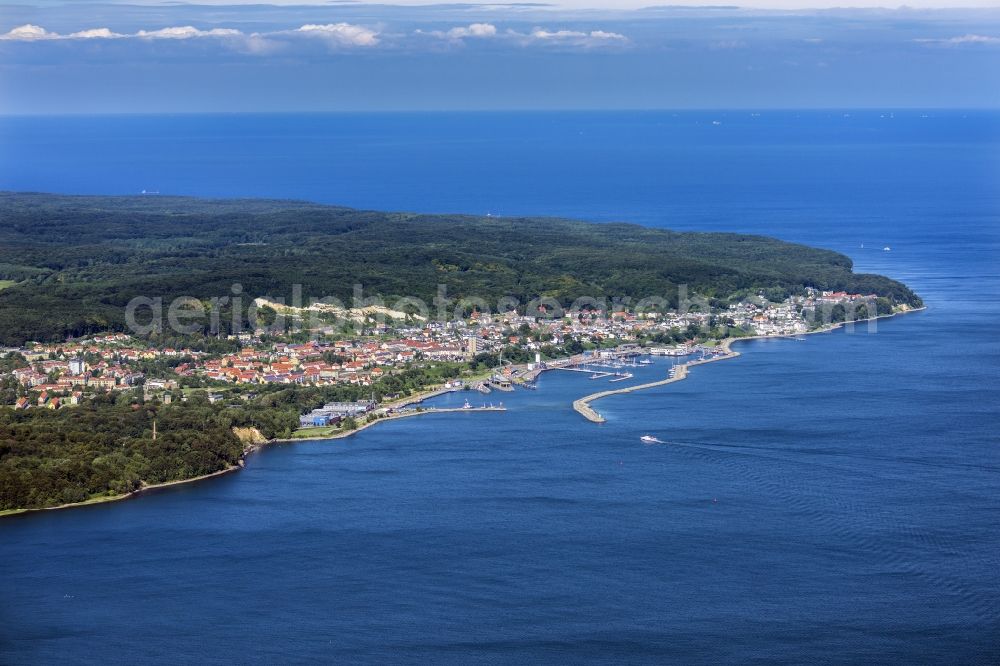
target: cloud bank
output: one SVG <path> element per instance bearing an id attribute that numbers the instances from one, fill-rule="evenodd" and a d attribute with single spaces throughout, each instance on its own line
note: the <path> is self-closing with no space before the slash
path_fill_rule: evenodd
<path id="1" fill-rule="evenodd" d="M 378 32 L 367 27 L 345 23 L 323 25 L 311 24 L 302 25 L 298 29 L 248 33 L 232 28 L 222 28 L 200 29 L 190 25 L 167 27 L 149 30 L 142 29 L 128 34 L 115 32 L 108 28 L 93 28 L 65 34 L 54 32 L 33 24 L 25 24 L 0 35 L 1 41 L 30 42 L 61 40 L 134 39 L 149 41 L 156 40 L 170 40 L 177 41 L 207 39 L 217 39 L 230 42 L 255 42 L 259 44 L 261 40 L 274 37 L 288 38 L 298 36 L 319 38 L 336 45 L 364 47 L 378 45 Z"/>
<path id="2" fill-rule="evenodd" d="M 568 41 L 582 41 L 580 40 L 601 42 L 608 41 L 620 41 L 627 40 L 625 36 L 618 33 L 596 30 L 588 33 L 577 31 L 568 30 L 550 31 L 539 28 L 532 31 L 527 37 L 534 40 L 563 42 Z"/>
<path id="3" fill-rule="evenodd" d="M 175 42 L 215 39 L 234 49 L 250 53 L 268 53 L 296 40 L 313 40 L 334 49 L 351 48 L 365 49 L 380 46 L 403 48 L 411 45 L 405 33 L 384 34 L 377 28 L 343 22 L 326 24 L 308 23 L 295 28 L 249 33 L 233 28 L 219 28 L 201 29 L 192 25 L 172 26 L 154 29 L 141 29 L 131 33 L 118 33 L 106 27 L 92 28 L 65 34 L 54 32 L 33 24 L 21 25 L 0 36 L 0 41 L 19 42 L 33 42 L 63 40 L 135 39 L 147 41 L 168 40 Z M 463 43 L 467 40 L 492 41 L 517 46 L 552 46 L 575 47 L 587 49 L 628 43 L 629 39 L 623 34 L 602 30 L 586 31 L 537 27 L 528 32 L 520 32 L 510 29 L 502 32 L 492 23 L 479 22 L 438 30 L 416 30 L 411 34 L 419 38 L 431 38 L 453 43 Z"/>
<path id="4" fill-rule="evenodd" d="M 468 39 L 494 40 L 522 46 L 544 46 L 549 45 L 588 48 L 607 46 L 614 44 L 622 45 L 628 43 L 629 39 L 624 34 L 601 30 L 582 31 L 565 29 L 553 30 L 537 27 L 527 32 L 521 32 L 511 29 L 502 32 L 492 23 L 474 23 L 467 26 L 460 26 L 445 30 L 430 31 L 416 30 L 414 34 L 428 36 L 453 42 L 463 42 Z"/>
<path id="5" fill-rule="evenodd" d="M 60 35 L 48 31 L 42 27 L 30 24 L 27 24 L 14 28 L 7 33 L 0 35 L 0 39 L 18 41 L 35 41 L 60 38 Z"/>
<path id="6" fill-rule="evenodd" d="M 950 45 L 980 44 L 995 45 L 1000 44 L 1000 37 L 996 37 L 977 34 L 965 34 L 965 35 L 948 38 L 924 38 L 913 40 L 917 42 L 922 43 Z"/>
<path id="7" fill-rule="evenodd" d="M 291 32 L 322 39 L 338 45 L 346 46 L 369 47 L 378 45 L 380 41 L 377 32 L 371 29 L 342 22 L 334 24 L 306 24 Z"/>
<path id="8" fill-rule="evenodd" d="M 445 30 L 425 31 L 418 29 L 413 33 L 417 35 L 425 35 L 441 39 L 460 41 L 466 38 L 492 38 L 497 36 L 498 32 L 495 25 L 488 23 L 474 23 L 467 26 L 460 26 Z"/>
<path id="9" fill-rule="evenodd" d="M 191 26 L 184 26 L 180 27 L 169 27 L 151 31 L 141 30 L 134 34 L 135 37 L 147 39 L 188 39 L 206 37 L 234 37 L 244 35 L 241 31 L 233 29 L 219 29 L 201 30 Z M 100 30 L 88 32 L 95 32 L 108 29 L 98 29 Z"/>

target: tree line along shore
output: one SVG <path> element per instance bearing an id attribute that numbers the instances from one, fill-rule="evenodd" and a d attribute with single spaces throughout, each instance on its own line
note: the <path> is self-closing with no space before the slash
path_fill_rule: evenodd
<path id="1" fill-rule="evenodd" d="M 217 456 L 208 465 L 214 464 L 217 468 L 195 474 L 151 482 L 136 478 L 131 487 L 126 486 L 117 491 L 111 487 L 76 500 L 64 502 L 52 502 L 39 506 L 7 506 L 0 510 L 0 516 L 55 509 L 69 508 L 135 497 L 154 490 L 184 483 L 196 482 L 237 471 L 243 467 L 245 458 L 266 445 L 277 443 L 289 443 L 312 440 L 334 440 L 348 437 L 383 422 L 422 415 L 449 413 L 467 413 L 503 411 L 503 407 L 469 408 L 420 408 L 419 403 L 453 389 L 437 384 L 428 383 L 409 396 L 385 404 L 360 422 L 352 422 L 336 428 L 296 431 L 294 436 L 265 435 L 257 425 L 229 425 L 227 430 L 210 429 L 208 437 L 217 436 L 236 446 L 227 449 L 229 456 Z M 604 423 L 604 418 L 592 408 L 591 403 L 606 397 L 659 387 L 687 378 L 691 367 L 721 360 L 736 358 L 741 353 L 732 349 L 734 342 L 789 337 L 781 335 L 758 335 L 724 339 L 717 344 L 717 353 L 673 366 L 677 372 L 662 380 L 598 392 L 573 401 L 573 408 L 588 420 L 597 423 Z M 533 379 L 547 368 L 525 364 L 511 367 L 512 374 Z M 809 334 L 828 332 L 848 324 L 841 322 L 813 330 Z M 585 363 L 588 359 L 580 354 L 566 359 L 580 363 Z M 189 437 L 190 428 L 179 433 L 183 439 Z M 882 315 L 872 320 L 896 315 Z M 198 451 L 196 442 L 191 450 Z M 132 414 L 140 418 L 135 409 Z M 922 310 L 918 308 L 906 312 Z M 173 448 L 173 443 L 165 448 Z"/>
<path id="2" fill-rule="evenodd" d="M 0 445 L 0 511 L 51 507 L 122 496 L 163 484 L 237 469 L 252 443 L 239 433 L 255 432 L 265 441 L 288 438 L 299 428 L 301 416 L 329 402 L 407 400 L 448 383 L 495 372 L 501 362 L 526 364 L 620 344 L 675 345 L 699 339 L 719 340 L 756 331 L 802 330 L 804 313 L 828 307 L 831 318 L 882 315 L 923 304 L 907 286 L 883 276 L 854 273 L 851 259 L 838 253 L 746 234 L 676 232 L 627 224 L 595 224 L 568 220 L 387 213 L 288 201 L 207 200 L 173 197 L 111 197 L 0 193 L 0 345 Z M 345 311 L 325 310 L 316 315 L 316 330 L 250 330 L 252 302 L 297 290 L 350 302 L 358 283 L 373 297 L 434 300 L 442 288 L 449 294 L 453 322 L 432 322 L 411 310 L 379 310 L 389 321 L 378 321 L 362 308 L 329 332 Z M 129 332 L 124 314 L 133 298 L 153 296 L 199 304 L 190 315 L 218 296 L 227 298 L 215 325 L 207 320 L 182 333 L 155 327 L 141 333 Z M 589 298 L 606 303 L 659 297 L 654 310 L 585 310 L 545 322 L 530 306 L 541 294 L 560 307 Z M 343 344 L 315 349 L 318 359 L 288 362 L 288 351 L 320 334 Z M 516 304 L 492 317 L 461 300 L 476 296 Z M 268 298 L 256 310 L 271 325 L 284 314 L 301 324 L 307 307 L 279 313 Z M 697 294 L 701 310 L 686 310 L 686 293 Z M 94 347 L 96 337 L 127 341 Z"/>

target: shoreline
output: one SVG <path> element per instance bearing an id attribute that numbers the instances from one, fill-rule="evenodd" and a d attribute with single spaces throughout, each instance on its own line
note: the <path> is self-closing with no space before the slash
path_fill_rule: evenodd
<path id="1" fill-rule="evenodd" d="M 238 464 L 214 472 L 185 479 L 180 479 L 142 486 L 136 490 L 123 494 L 94 497 L 83 501 L 63 504 L 57 506 L 15 509 L 0 511 L 0 519 L 11 516 L 85 507 L 122 501 L 138 497 L 144 494 L 161 489 L 205 480 L 225 475 L 242 469 L 244 465 L 242 457 Z"/>
<path id="2" fill-rule="evenodd" d="M 144 494 L 165 488 L 202 481 L 232 473 L 244 468 L 246 457 L 272 444 L 341 439 L 349 437 L 379 423 L 408 418 L 420 415 L 461 412 L 506 411 L 505 407 L 479 407 L 475 408 L 428 408 L 390 415 L 368 421 L 352 430 L 308 437 L 288 438 L 275 438 L 247 445 L 238 463 L 227 468 L 203 475 L 143 486 L 131 492 L 118 495 L 101 496 L 82 501 L 49 507 L 15 509 L 0 511 L 0 519 L 11 516 L 85 507 L 137 498 Z M 590 406 L 590 402 L 612 395 L 629 393 L 681 381 L 688 377 L 690 367 L 738 357 L 742 354 L 731 349 L 732 344 L 740 341 L 793 338 L 798 336 L 832 332 L 850 324 L 859 324 L 926 310 L 926 306 L 850 322 L 842 322 L 799 334 L 761 335 L 722 339 L 718 346 L 726 353 L 711 358 L 695 360 L 674 366 L 678 368 L 677 376 L 644 384 L 597 392 L 576 400 L 572 403 L 573 409 L 589 421 L 600 424 L 607 421 Z M 398 408 L 420 403 L 435 397 L 459 390 L 437 387 L 392 403 L 384 408 Z M 557 368 L 536 369 L 536 377 L 543 372 Z"/>
<path id="3" fill-rule="evenodd" d="M 262 448 L 270 444 L 287 443 L 341 439 L 349 437 L 379 423 L 408 418 L 429 414 L 456 413 L 503 412 L 507 411 L 505 407 L 495 406 L 497 407 L 486 406 L 488 407 L 427 408 L 394 414 L 370 420 L 351 430 L 320 435 L 299 437 L 277 438 L 268 441 L 256 448 Z M 417 402 L 441 395 L 442 391 L 420 398 Z"/>
<path id="4" fill-rule="evenodd" d="M 591 406 L 592 402 L 614 395 L 624 394 L 667 385 L 687 378 L 691 367 L 740 357 L 741 353 L 732 349 L 732 345 L 737 342 L 754 340 L 795 338 L 801 335 L 808 335 L 832 332 L 850 325 L 856 325 L 925 310 L 926 306 L 918 308 L 911 308 L 901 311 L 860 320 L 840 322 L 802 333 L 746 336 L 742 337 L 728 337 L 720 341 L 718 346 L 725 353 L 713 357 L 694 360 L 673 366 L 677 371 L 675 376 L 653 382 L 597 392 L 578 399 L 573 402 L 573 408 L 587 420 L 596 424 L 605 423 L 606 419 Z"/>
<path id="5" fill-rule="evenodd" d="M 386 416 L 368 421 L 351 430 L 329 434 L 310 437 L 288 438 L 275 438 L 247 445 L 238 464 L 210 473 L 193 477 L 146 485 L 128 493 L 94 497 L 86 500 L 53 506 L 5 510 L 0 512 L 0 520 L 5 517 L 60 510 L 79 508 L 133 499 L 153 491 L 179 485 L 194 483 L 229 474 L 243 469 L 247 457 L 273 444 L 277 444 L 329 440 L 346 438 L 379 423 L 413 417 L 417 415 L 463 412 L 506 412 L 506 407 L 472 407 L 470 408 L 428 408 Z M 454 391 L 450 389 L 442 389 L 438 388 L 407 398 L 399 403 L 393 403 L 398 407 L 421 402 Z"/>

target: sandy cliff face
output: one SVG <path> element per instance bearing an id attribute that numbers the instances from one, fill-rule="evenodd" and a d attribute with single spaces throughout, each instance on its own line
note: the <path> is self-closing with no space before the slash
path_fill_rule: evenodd
<path id="1" fill-rule="evenodd" d="M 267 440 L 257 428 L 251 427 L 234 427 L 232 430 L 239 440 L 246 445 L 259 445 L 267 442 Z"/>

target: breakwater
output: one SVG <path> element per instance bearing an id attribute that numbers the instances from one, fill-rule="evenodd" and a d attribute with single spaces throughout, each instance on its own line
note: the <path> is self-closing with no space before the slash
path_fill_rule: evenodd
<path id="1" fill-rule="evenodd" d="M 662 380 L 648 383 L 607 390 L 588 395 L 573 402 L 573 408 L 588 420 L 595 423 L 603 423 L 606 419 L 591 406 L 593 402 L 612 395 L 624 394 L 653 388 L 684 380 L 687 376 L 691 367 L 717 361 L 730 359 L 739 356 L 739 352 L 732 351 L 730 345 L 735 340 L 727 339 L 720 344 L 720 348 L 724 353 L 707 358 L 695 360 L 674 366 L 675 370 L 671 376 Z"/>

